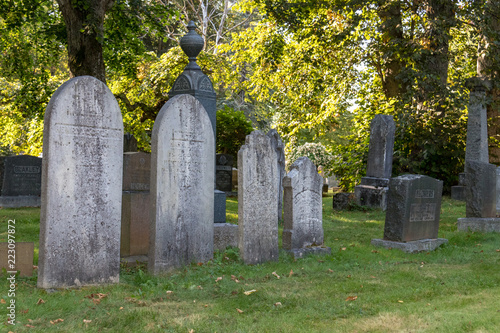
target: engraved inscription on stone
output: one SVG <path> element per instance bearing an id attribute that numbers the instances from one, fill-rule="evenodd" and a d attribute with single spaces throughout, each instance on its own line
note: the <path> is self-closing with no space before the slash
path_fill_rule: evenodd
<path id="1" fill-rule="evenodd" d="M 430 189 L 417 189 L 415 192 L 415 198 L 434 198 L 434 190 Z"/>
<path id="2" fill-rule="evenodd" d="M 413 222 L 432 221 L 435 219 L 436 205 L 435 203 L 414 203 L 411 205 L 410 216 L 410 222 Z"/>
<path id="3" fill-rule="evenodd" d="M 10 156 L 5 158 L 3 186 L 2 187 L 2 195 L 7 196 L 30 195 L 39 196 L 41 193 L 41 169 L 42 159 L 34 156 L 24 155 L 17 156 Z"/>

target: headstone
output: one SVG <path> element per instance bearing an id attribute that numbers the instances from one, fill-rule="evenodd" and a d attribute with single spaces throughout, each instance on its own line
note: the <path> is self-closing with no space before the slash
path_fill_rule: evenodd
<path id="1" fill-rule="evenodd" d="M 490 83 L 485 78 L 473 77 L 467 81 L 467 85 L 470 91 L 468 109 L 467 134 L 465 160 L 465 165 L 469 161 L 489 163 L 488 150 L 487 116 L 486 99 L 486 92 L 490 87 Z M 459 175 L 459 185 L 451 187 L 451 198 L 456 200 L 465 201 L 466 199 L 465 181 L 466 175 L 463 173 Z"/>
<path id="2" fill-rule="evenodd" d="M 17 156 L 9 156 L 3 158 L 3 181 L 0 202 L 0 206 L 5 208 L 24 207 L 22 206 L 40 207 L 42 158 L 28 155 L 19 155 Z"/>
<path id="3" fill-rule="evenodd" d="M 190 95 L 180 95 L 172 98 L 163 106 L 154 123 L 151 146 L 151 216 L 152 220 L 148 264 L 148 270 L 154 274 L 180 267 L 195 262 L 205 262 L 213 258 L 215 147 L 213 130 L 208 115 L 198 100 Z"/>
<path id="4" fill-rule="evenodd" d="M 216 189 L 221 191 L 228 192 L 232 192 L 232 176 L 233 156 L 228 154 L 216 154 Z"/>
<path id="5" fill-rule="evenodd" d="M 273 148 L 269 137 L 260 131 L 255 131 L 246 137 L 245 143 L 238 152 L 238 218 L 239 236 L 238 245 L 240 249 L 240 256 L 246 264 L 254 264 L 278 260 L 278 223 L 276 194 L 277 190 L 277 173 L 276 152 Z"/>
<path id="6" fill-rule="evenodd" d="M 129 152 L 137 152 L 138 150 L 137 144 L 138 144 L 137 140 L 136 139 L 132 134 L 128 133 L 124 134 L 124 144 L 123 151 L 124 153 Z"/>
<path id="7" fill-rule="evenodd" d="M 340 192 L 334 194 L 332 200 L 332 208 L 339 211 L 343 210 L 347 210 L 349 207 L 350 203 L 355 201 L 354 193 Z"/>
<path id="8" fill-rule="evenodd" d="M 196 98 L 203 106 L 210 120 L 214 136 L 216 139 L 216 94 L 211 81 L 209 77 L 203 73 L 196 61 L 198 55 L 204 47 L 205 43 L 203 38 L 196 33 L 196 27 L 193 21 L 190 21 L 187 26 L 189 32 L 181 38 L 180 43 L 181 48 L 188 57 L 189 62 L 182 73 L 177 78 L 168 94 L 170 98 L 178 95 L 187 94 Z M 214 220 L 219 221 L 218 223 L 225 223 L 225 212 L 218 210 L 225 205 L 226 196 L 218 192 L 214 185 Z M 220 221 L 223 216 L 224 221 Z"/>
<path id="9" fill-rule="evenodd" d="M 120 228 L 122 189 L 123 145 L 123 124 L 120 108 L 112 93 L 104 83 L 90 76 L 80 76 L 72 79 L 63 84 L 53 95 L 46 109 L 44 123 L 43 161 L 42 172 L 42 204 L 41 208 L 38 283 L 39 288 L 54 288 L 119 282 L 120 258 Z"/>
<path id="10" fill-rule="evenodd" d="M 277 164 L 278 172 L 276 182 L 277 180 L 277 188 L 278 214 L 278 218 L 280 221 L 283 217 L 283 179 L 286 175 L 286 166 L 284 149 L 284 145 L 276 129 L 271 129 L 267 134 L 270 138 L 272 147 L 275 149 L 277 158 Z"/>
<path id="11" fill-rule="evenodd" d="M 291 253 L 296 258 L 312 253 L 317 254 L 326 254 L 331 253 L 331 249 L 322 245 L 324 236 L 322 222 L 322 191 L 323 179 L 318 173 L 315 166 L 308 157 L 301 157 L 294 162 L 290 168 L 290 172 L 283 178 L 284 196 L 284 226 L 282 240 L 283 248 Z"/>
<path id="12" fill-rule="evenodd" d="M 371 123 L 369 151 L 368 156 L 366 177 L 362 177 L 361 184 L 355 187 L 355 196 L 358 205 L 381 208 L 385 210 L 387 203 L 387 195 L 389 180 L 391 176 L 392 170 L 393 151 L 395 136 L 395 124 L 392 116 L 379 114 L 375 116 Z"/>
<path id="13" fill-rule="evenodd" d="M 13 243 L 1 242 L 0 245 L 0 272 L 4 269 L 8 272 L 19 272 L 19 275 L 25 277 L 31 277 L 33 274 L 34 242 L 17 242 Z"/>
<path id="14" fill-rule="evenodd" d="M 500 218 L 496 218 L 497 189 L 496 178 L 496 166 L 488 163 L 471 161 L 466 161 L 465 171 L 466 177 L 465 185 L 466 207 L 466 218 L 459 218 L 457 224 L 458 231 L 475 231 L 486 232 L 495 231 L 500 232 Z"/>
<path id="15" fill-rule="evenodd" d="M 406 252 L 414 252 L 426 250 L 432 250 L 432 246 L 438 246 L 448 241 L 444 239 L 438 239 L 438 233 L 442 194 L 443 182 L 427 176 L 419 175 L 404 175 L 390 179 L 387 207 L 383 240 L 372 240 L 372 244 L 379 246 L 383 246 L 393 248 L 399 248 Z"/>
<path id="16" fill-rule="evenodd" d="M 122 215 L 121 230 L 120 253 L 122 257 L 135 256 L 143 256 L 147 255 L 149 250 L 150 224 L 150 184 L 151 155 L 143 152 L 128 152 L 123 154 L 123 170 Z"/>

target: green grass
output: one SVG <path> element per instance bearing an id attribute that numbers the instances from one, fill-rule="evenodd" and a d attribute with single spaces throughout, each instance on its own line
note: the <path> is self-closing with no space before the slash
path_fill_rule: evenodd
<path id="1" fill-rule="evenodd" d="M 294 260 L 281 250 L 279 262 L 248 266 L 239 262 L 237 249 L 229 249 L 222 253 L 217 253 L 212 261 L 201 266 L 193 265 L 164 276 L 154 277 L 144 273 L 144 268 L 121 268 L 121 284 L 64 290 L 50 293 L 36 288 L 36 276 L 17 279 L 16 307 L 18 324 L 14 327 L 1 326 L 0 330 L 19 332 L 191 332 L 320 332 L 497 332 L 500 325 L 500 233 L 459 233 L 456 229 L 457 218 L 465 215 L 465 204 L 447 198 L 443 200 L 439 237 L 448 239 L 449 243 L 430 253 L 411 254 L 370 246 L 371 238 L 382 238 L 385 213 L 378 210 L 337 212 L 331 210 L 331 197 L 324 197 L 324 218 L 325 244 L 332 248 L 332 255 Z M 16 237 L 21 240 L 38 242 L 38 209 L 2 209 L 0 213 L 0 231 L 6 230 L 7 219 L 16 219 Z M 228 221 L 237 221 L 237 198 L 228 198 Z M 0 281 L 0 297 L 8 301 L 6 280 L 3 276 Z M 5 317 L 6 310 L 4 304 L 0 304 L 0 314 Z M 0 234 L 0 240 L 6 240 L 6 232 Z M 50 324 L 59 317 L 65 321 Z M 98 293 L 107 295 L 98 301 Z M 257 290 L 248 296 L 243 292 Z M 37 305 L 40 298 L 46 303 Z"/>

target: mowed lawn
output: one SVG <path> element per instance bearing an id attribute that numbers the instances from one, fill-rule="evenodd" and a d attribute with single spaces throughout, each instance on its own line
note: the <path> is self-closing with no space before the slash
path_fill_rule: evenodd
<path id="1" fill-rule="evenodd" d="M 326 245 L 332 248 L 332 255 L 294 260 L 280 249 L 280 261 L 250 266 L 240 263 L 237 249 L 229 249 L 222 253 L 217 253 L 211 263 L 194 264 L 166 275 L 155 277 L 148 275 L 145 267 L 131 268 L 121 267 L 121 284 L 52 291 L 36 289 L 36 271 L 31 278 L 17 278 L 16 295 L 16 326 L 7 325 L 8 285 L 5 272 L 0 278 L 0 311 L 3 321 L 0 328 L 4 332 L 267 332 L 500 332 L 500 234 L 456 232 L 457 218 L 466 216 L 464 203 L 445 198 L 442 205 L 439 237 L 448 239 L 449 243 L 430 253 L 407 254 L 400 251 L 372 247 L 370 240 L 383 237 L 385 213 L 379 210 L 335 212 L 331 207 L 332 197 L 324 197 L 323 218 Z M 38 256 L 39 209 L 0 209 L 0 241 L 7 241 L 7 220 L 16 219 L 16 241 L 35 241 L 35 266 Z M 228 221 L 237 223 L 237 198 L 228 198 Z"/>

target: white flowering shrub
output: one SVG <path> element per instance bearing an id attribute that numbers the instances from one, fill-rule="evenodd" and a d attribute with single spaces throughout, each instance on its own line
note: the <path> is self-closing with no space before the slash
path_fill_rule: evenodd
<path id="1" fill-rule="evenodd" d="M 320 172 L 323 177 L 329 177 L 332 173 L 332 167 L 333 157 L 326 149 L 322 144 L 318 143 L 304 143 L 306 144 L 297 147 L 293 146 L 290 146 L 285 149 L 286 163 L 288 169 L 298 158 L 302 156 L 306 156 L 313 162 Z"/>

